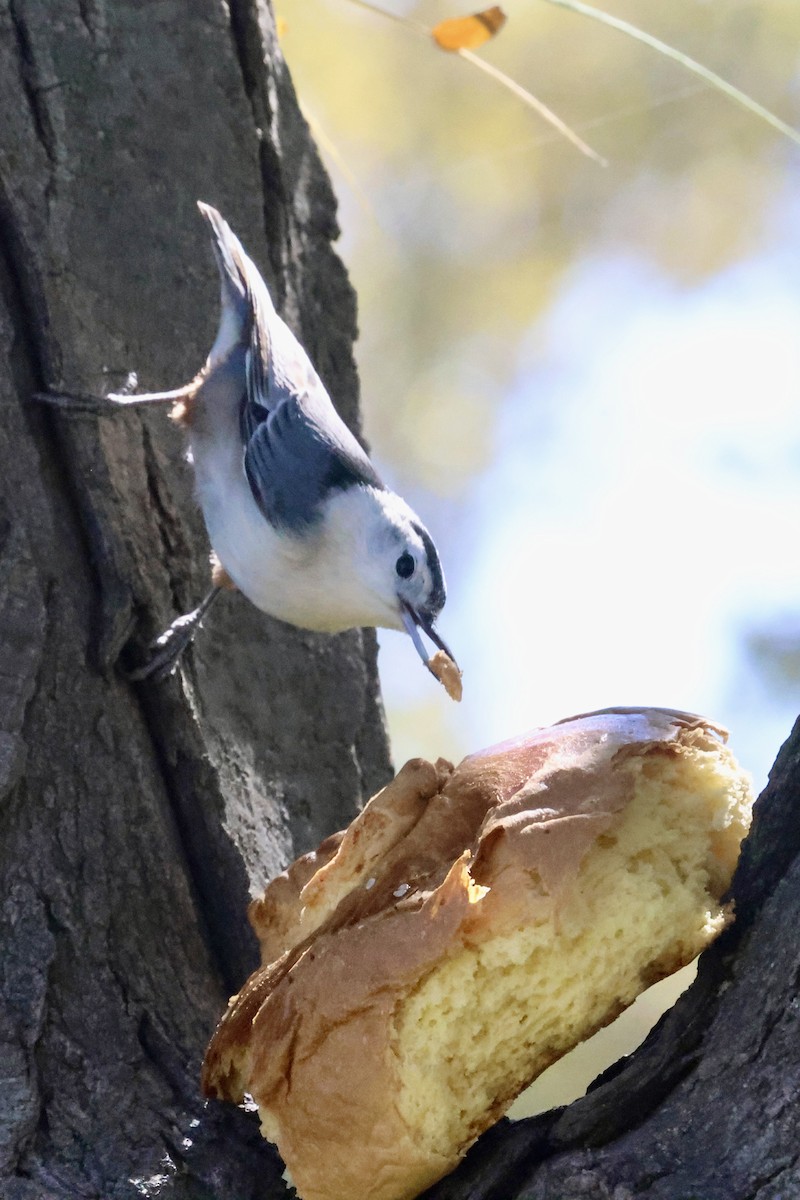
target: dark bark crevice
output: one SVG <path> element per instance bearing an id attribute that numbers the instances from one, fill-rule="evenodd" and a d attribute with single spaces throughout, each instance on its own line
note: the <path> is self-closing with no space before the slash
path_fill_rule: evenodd
<path id="1" fill-rule="evenodd" d="M 78 0 L 78 7 L 80 18 L 93 45 L 98 53 L 102 53 L 108 48 L 108 26 L 106 14 L 106 0 Z"/>
<path id="2" fill-rule="evenodd" d="M 249 0 L 230 0 L 229 9 L 231 35 L 241 73 L 244 90 L 251 108 L 255 128 L 258 132 L 260 169 L 264 192 L 263 212 L 267 246 L 272 273 L 273 298 L 280 312 L 285 300 L 285 275 L 287 256 L 288 197 L 284 188 L 280 149 L 266 133 L 274 128 L 273 114 L 270 108 L 266 86 L 265 60 L 262 30 L 257 9 Z"/>
<path id="3" fill-rule="evenodd" d="M 17 45 L 22 90 L 28 104 L 38 139 L 54 172 L 59 160 L 59 145 L 48 107 L 44 97 L 53 85 L 46 86 L 41 79 L 30 33 L 25 16 L 25 0 L 6 0 Z M 45 187 L 52 188 L 54 175 Z"/>
<path id="4" fill-rule="evenodd" d="M 93 509 L 87 503 L 79 478 L 62 464 L 71 461 L 72 446 L 64 422 L 69 420 L 32 401 L 33 394 L 46 388 L 35 331 L 38 323 L 21 283 L 31 272 L 31 264 L 10 258 L 21 241 L 10 220 L 3 223 L 0 245 L 0 289 L 14 324 L 16 350 L 11 361 L 21 401 L 30 405 L 29 416 L 48 462 L 48 473 L 59 483 L 62 515 L 68 516 L 86 564 L 94 568 L 100 599 L 99 637 L 91 635 L 87 646 L 87 663 L 95 669 L 113 672 L 123 648 L 135 632 L 137 617 L 129 590 L 103 568 L 108 561 L 105 539 L 95 523 Z M 205 914 L 213 916 L 219 906 L 209 901 L 209 888 L 204 885 L 204 846 L 198 848 L 181 810 L 180 795 L 174 791 L 173 773 L 161 752 L 162 736 L 159 725 L 152 725 L 152 711 L 146 701 L 146 687 L 141 710 L 150 729 L 166 795 L 171 798 L 174 817 L 186 858 L 188 876 L 195 884 L 199 927 L 211 952 L 226 940 L 208 931 Z M 153 513 L 163 537 L 158 558 L 170 562 L 177 549 L 186 558 L 192 551 L 181 527 L 180 516 L 163 497 L 148 426 L 142 425 L 146 479 Z M 38 580 L 30 573 L 21 592 L 26 632 L 30 632 L 30 610 L 38 589 Z M 218 965 L 227 990 L 235 991 L 242 961 L 235 970 L 222 954 Z M 245 962 L 255 962 L 255 941 L 247 930 L 239 940 L 247 947 Z M 242 875 L 241 889 L 246 890 L 247 882 L 237 857 L 230 862 L 228 878 Z M 238 925 L 240 914 L 225 910 L 222 915 L 224 929 Z M 30 677 L 32 690 L 39 683 L 36 670 L 22 672 L 17 665 L 15 675 L 22 679 Z M 110 967 L 125 1001 L 124 977 Z M 43 647 L 50 641 L 44 623 L 39 631 Z M 3 623 L 4 639 L 10 633 L 8 613 Z M 173 593 L 174 606 L 181 612 L 182 601 Z M 33 284 L 28 290 L 41 295 L 41 286 Z M 53 580 L 45 586 L 52 595 Z M 47 903 L 48 923 L 53 912 Z M 49 608 L 42 603 L 45 620 Z M 4 711 L 10 712 L 7 696 Z M 19 560 L 19 550 L 12 556 Z"/>

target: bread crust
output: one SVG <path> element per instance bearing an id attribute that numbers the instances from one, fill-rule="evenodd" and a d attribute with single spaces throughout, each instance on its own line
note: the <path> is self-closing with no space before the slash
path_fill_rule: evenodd
<path id="1" fill-rule="evenodd" d="M 720 762 L 741 783 L 721 729 L 695 715 L 660 709 L 613 709 L 579 716 L 468 757 L 454 770 L 450 763 L 413 760 L 367 806 L 349 828 L 291 866 L 249 910 L 262 949 L 263 965 L 232 1000 L 209 1046 L 202 1079 L 206 1094 L 239 1102 L 249 1092 L 259 1107 L 265 1135 L 277 1143 L 303 1200 L 407 1200 L 447 1172 L 525 1085 L 561 1053 L 616 1015 L 644 986 L 690 960 L 729 918 L 718 901 L 729 880 L 749 811 L 745 800 L 726 809 L 733 832 L 708 841 L 701 907 L 712 908 L 658 945 L 641 952 L 630 968 L 634 986 L 611 987 L 602 1002 L 586 1008 L 580 1030 L 527 1049 L 526 1065 L 491 1083 L 483 1106 L 452 1123 L 453 1133 L 437 1140 L 415 1116 L 413 1041 L 428 992 L 435 994 L 437 976 L 491 960 L 492 948 L 541 927 L 551 938 L 579 936 L 582 880 L 604 838 L 613 843 L 644 779 L 670 772 L 673 763 L 701 756 L 704 764 Z M 615 880 L 607 880 L 612 905 Z"/>

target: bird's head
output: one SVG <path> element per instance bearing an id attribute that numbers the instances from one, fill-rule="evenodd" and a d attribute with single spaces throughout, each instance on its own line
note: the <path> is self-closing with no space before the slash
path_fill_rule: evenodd
<path id="1" fill-rule="evenodd" d="M 314 614 L 295 612 L 289 619 L 307 627 L 333 631 L 360 626 L 384 627 L 407 631 L 426 666 L 430 657 L 420 631 L 452 658 L 434 624 L 446 600 L 446 586 L 440 558 L 429 532 L 402 498 L 382 486 L 363 485 L 331 490 L 326 503 L 324 520 L 309 539 L 307 548 L 315 562 L 317 582 L 311 590 L 310 603 Z M 298 585 L 294 587 L 294 597 L 299 599 Z M 296 575 L 298 584 L 305 571 Z"/>
<path id="2" fill-rule="evenodd" d="M 387 609 L 387 618 L 382 624 L 407 631 L 426 666 L 430 656 L 420 636 L 421 629 L 433 643 L 453 658 L 434 625 L 446 602 L 446 583 L 438 552 L 431 536 L 417 516 L 401 498 L 387 490 L 374 491 L 375 512 L 369 528 L 370 556 L 375 569 L 373 578 Z"/>

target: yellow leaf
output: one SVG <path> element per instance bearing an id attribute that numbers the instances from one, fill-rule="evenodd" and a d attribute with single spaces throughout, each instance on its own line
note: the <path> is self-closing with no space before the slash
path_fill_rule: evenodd
<path id="1" fill-rule="evenodd" d="M 434 40 L 441 49 L 451 52 L 477 49 L 499 32 L 506 21 L 506 15 L 498 5 L 469 16 L 445 20 L 437 24 L 431 31 Z"/>

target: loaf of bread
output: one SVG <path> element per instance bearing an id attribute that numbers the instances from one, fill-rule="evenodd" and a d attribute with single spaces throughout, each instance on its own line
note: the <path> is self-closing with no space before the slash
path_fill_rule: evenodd
<path id="1" fill-rule="evenodd" d="M 544 1068 L 618 1014 L 647 986 L 692 960 L 732 918 L 723 901 L 750 818 L 750 783 L 724 745 L 725 733 L 697 716 L 660 709 L 613 709 L 577 717 L 467 758 L 455 769 L 446 762 L 411 761 L 349 827 L 288 868 L 251 907 L 250 917 L 261 944 L 263 965 L 232 1000 L 209 1046 L 203 1073 L 206 1094 L 240 1103 L 248 1093 L 258 1106 L 264 1135 L 278 1145 L 301 1200 L 409 1200 L 454 1167 L 474 1140 Z"/>

